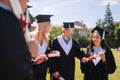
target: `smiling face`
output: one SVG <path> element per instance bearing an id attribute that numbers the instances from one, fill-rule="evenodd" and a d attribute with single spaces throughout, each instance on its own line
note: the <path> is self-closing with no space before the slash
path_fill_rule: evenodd
<path id="1" fill-rule="evenodd" d="M 100 34 L 98 32 L 94 32 L 92 38 L 92 40 L 95 46 L 100 46 L 101 44 L 102 39 L 101 38 Z"/>

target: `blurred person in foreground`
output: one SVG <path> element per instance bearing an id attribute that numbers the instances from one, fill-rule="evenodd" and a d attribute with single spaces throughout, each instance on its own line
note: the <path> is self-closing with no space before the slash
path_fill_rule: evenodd
<path id="1" fill-rule="evenodd" d="M 24 15 L 23 15 L 26 10 L 26 3 L 29 1 L 27 0 L 0 0 L 0 32 L 0 38 L 1 36 L 0 43 L 0 49 L 1 53 L 0 58 L 1 63 L 0 64 L 0 70 L 1 76 L 0 78 L 4 80 L 33 80 L 33 73 L 32 69 L 31 56 L 26 43 L 24 35 L 23 27 L 27 26 L 26 25 L 26 23 L 24 19 Z"/>

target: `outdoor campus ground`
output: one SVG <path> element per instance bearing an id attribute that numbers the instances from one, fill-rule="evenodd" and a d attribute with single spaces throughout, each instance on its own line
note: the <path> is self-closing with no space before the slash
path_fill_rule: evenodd
<path id="1" fill-rule="evenodd" d="M 109 75 L 109 80 L 120 80 L 120 51 L 112 50 L 113 52 L 114 57 L 115 57 L 117 68 L 115 72 L 115 73 Z M 75 80 L 83 80 L 83 74 L 81 73 L 80 66 L 80 62 L 76 57 L 76 61 L 75 74 Z M 47 74 L 47 80 L 49 80 L 49 74 Z"/>

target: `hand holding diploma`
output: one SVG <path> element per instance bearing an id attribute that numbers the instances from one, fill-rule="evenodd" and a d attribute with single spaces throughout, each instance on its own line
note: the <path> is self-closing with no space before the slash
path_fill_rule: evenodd
<path id="1" fill-rule="evenodd" d="M 62 77 L 59 77 L 59 80 L 66 80 Z"/>
<path id="2" fill-rule="evenodd" d="M 99 55 L 101 58 L 104 63 L 106 61 L 105 54 L 102 52 L 100 52 Z"/>
<path id="3" fill-rule="evenodd" d="M 53 72 L 53 76 L 56 78 L 58 79 L 56 80 L 65 80 L 59 73 L 57 70 L 54 74 Z"/>
<path id="4" fill-rule="evenodd" d="M 60 52 L 58 51 L 52 51 L 44 56 L 47 58 L 56 57 L 60 57 Z"/>
<path id="5" fill-rule="evenodd" d="M 105 54 L 102 52 L 98 52 L 100 53 L 94 56 L 91 56 L 85 59 L 87 60 L 87 61 L 96 59 L 98 57 L 102 57 L 100 58 L 104 61 L 103 62 L 107 59 L 105 59 Z"/>
<path id="6" fill-rule="evenodd" d="M 44 56 L 38 56 L 37 58 L 33 60 L 33 64 L 39 64 L 45 61 L 46 60 Z"/>
<path id="7" fill-rule="evenodd" d="M 47 60 L 52 57 L 60 57 L 60 52 L 58 51 L 51 51 L 51 52 L 44 55 L 40 55 L 32 61 L 34 61 L 33 65 L 34 64 L 39 64 Z"/>

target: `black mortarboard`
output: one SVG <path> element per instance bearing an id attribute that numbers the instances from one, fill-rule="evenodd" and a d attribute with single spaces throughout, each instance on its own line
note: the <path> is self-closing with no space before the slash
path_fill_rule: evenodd
<path id="1" fill-rule="evenodd" d="M 37 23 L 44 22 L 51 22 L 50 17 L 54 15 L 37 15 L 35 18 L 37 19 Z"/>
<path id="2" fill-rule="evenodd" d="M 74 28 L 74 22 L 63 22 L 63 27 L 66 28 Z"/>
<path id="3" fill-rule="evenodd" d="M 100 35 L 103 40 L 104 40 L 105 36 L 107 33 L 108 32 L 98 26 L 96 26 L 91 32 L 93 33 L 97 31 Z"/>

